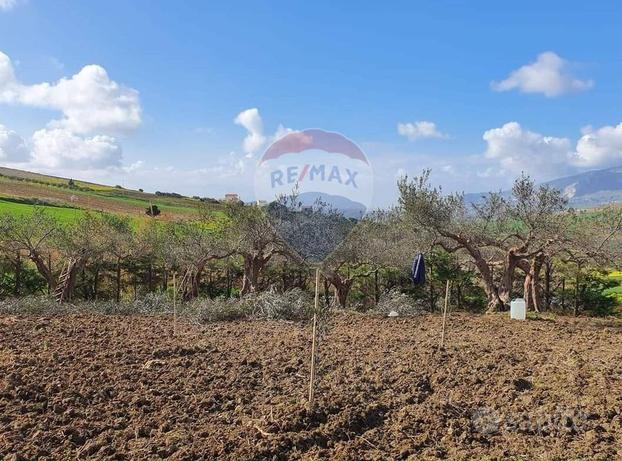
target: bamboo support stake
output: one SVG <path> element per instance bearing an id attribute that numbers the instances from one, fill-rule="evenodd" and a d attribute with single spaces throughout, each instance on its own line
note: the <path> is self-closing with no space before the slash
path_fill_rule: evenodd
<path id="1" fill-rule="evenodd" d="M 312 333 L 312 341 L 311 358 L 310 371 L 309 394 L 308 398 L 310 411 L 314 410 L 314 393 L 316 364 L 317 334 L 317 318 L 319 303 L 319 292 L 320 272 L 319 268 L 316 269 L 315 292 L 314 309 Z"/>
<path id="2" fill-rule="evenodd" d="M 449 280 L 447 280 L 446 285 L 446 290 L 444 308 L 442 326 L 442 331 L 441 336 L 440 347 L 442 348 L 444 347 L 444 343 L 446 327 L 446 321 L 449 301 L 450 291 L 450 284 Z"/>
<path id="3" fill-rule="evenodd" d="M 173 331 L 173 335 L 176 336 L 177 313 L 176 304 L 177 293 L 176 278 L 176 272 L 173 272 L 173 304 L 174 316 Z"/>

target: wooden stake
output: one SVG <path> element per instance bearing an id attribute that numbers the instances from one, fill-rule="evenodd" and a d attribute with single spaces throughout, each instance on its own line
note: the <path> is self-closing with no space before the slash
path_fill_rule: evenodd
<path id="1" fill-rule="evenodd" d="M 447 280 L 446 285 L 446 290 L 444 308 L 442 326 L 442 332 L 441 336 L 440 347 L 442 348 L 444 347 L 444 343 L 446 326 L 446 320 L 448 308 L 450 292 L 450 284 L 449 280 Z"/>
<path id="2" fill-rule="evenodd" d="M 319 303 L 319 292 L 320 272 L 319 268 L 316 269 L 315 292 L 314 309 L 312 333 L 312 342 L 310 371 L 309 394 L 308 398 L 310 411 L 314 410 L 314 390 L 315 382 L 317 338 L 317 318 Z"/>
<path id="3" fill-rule="evenodd" d="M 173 298 L 174 318 L 173 331 L 173 335 L 176 336 L 176 325 L 177 319 L 176 300 L 177 296 L 176 277 L 176 272 L 173 272 Z"/>

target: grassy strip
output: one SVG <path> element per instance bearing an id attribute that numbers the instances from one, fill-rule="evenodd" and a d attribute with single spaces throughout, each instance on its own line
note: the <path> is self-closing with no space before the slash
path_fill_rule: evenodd
<path id="1" fill-rule="evenodd" d="M 0 198 L 0 214 L 5 213 L 14 216 L 24 216 L 32 213 L 36 206 L 40 206 L 46 209 L 48 213 L 59 221 L 65 223 L 72 222 L 84 215 L 85 211 L 83 210 L 66 206 L 53 205 L 40 202 L 38 203 L 31 203 L 26 199 L 24 200 L 8 198 Z"/>

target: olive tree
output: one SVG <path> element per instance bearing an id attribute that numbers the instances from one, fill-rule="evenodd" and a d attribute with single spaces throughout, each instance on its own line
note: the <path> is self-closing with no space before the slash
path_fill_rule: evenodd
<path id="1" fill-rule="evenodd" d="M 185 301 L 198 297 L 201 278 L 207 264 L 211 261 L 225 258 L 231 256 L 235 250 L 226 236 L 226 223 L 221 220 L 213 220 L 209 221 L 188 221 L 171 223 L 167 227 L 168 238 L 164 241 L 167 257 L 171 264 L 180 268 L 184 274 L 181 281 L 180 290 Z"/>
<path id="2" fill-rule="evenodd" d="M 31 213 L 20 215 L 0 215 L 0 246 L 5 254 L 19 255 L 23 252 L 35 265 L 39 273 L 46 281 L 50 290 L 54 290 L 57 283 L 51 264 L 55 241 L 59 233 L 59 223 L 41 207 L 34 207 Z"/>
<path id="3" fill-rule="evenodd" d="M 413 255 L 426 244 L 407 226 L 396 209 L 373 211 L 358 221 L 345 238 L 326 259 L 322 267 L 322 271 L 329 282 L 334 286 L 338 303 L 341 308 L 346 308 L 349 294 L 356 279 L 374 276 L 375 283 L 374 287 L 376 302 L 379 296 L 379 289 L 377 283 L 378 272 L 382 269 L 390 267 L 396 267 L 407 271 Z"/>
<path id="4" fill-rule="evenodd" d="M 134 255 L 140 253 L 136 233 L 132 226 L 132 223 L 129 217 L 123 215 L 107 214 L 103 214 L 100 219 L 101 221 L 101 227 L 98 231 L 99 234 L 106 236 L 107 242 L 105 249 L 105 254 L 112 257 L 115 270 L 115 298 L 116 302 L 120 302 L 122 289 L 122 267 L 125 261 Z M 95 283 L 97 286 L 97 272 L 96 270 Z"/>
<path id="5" fill-rule="evenodd" d="M 76 220 L 60 226 L 57 242 L 57 248 L 64 260 L 64 264 L 60 274 L 55 293 L 59 302 L 67 301 L 72 299 L 78 276 L 89 261 L 101 259 L 105 253 L 109 249 L 110 237 L 106 230 L 101 214 L 86 212 Z"/>
<path id="6" fill-rule="evenodd" d="M 575 315 L 579 312 L 581 287 L 585 287 L 585 280 L 592 267 L 619 269 L 622 265 L 622 206 L 609 205 L 595 210 L 585 210 L 572 214 L 569 218 L 569 224 L 564 235 L 564 239 L 556 248 L 555 256 L 574 281 L 574 299 L 573 308 Z"/>
<path id="7" fill-rule="evenodd" d="M 239 204 L 235 203 L 228 206 L 227 215 L 230 221 L 226 232 L 233 243 L 235 253 L 243 258 L 243 276 L 241 292 L 242 295 L 257 291 L 259 277 L 271 259 L 278 254 L 287 254 L 291 252 L 272 224 L 265 210 L 259 206 Z"/>
<path id="8" fill-rule="evenodd" d="M 496 311 L 509 303 L 515 276 L 516 269 L 526 264 L 535 264 L 535 258 L 542 254 L 559 239 L 560 227 L 565 222 L 558 216 L 565 209 L 566 201 L 560 191 L 544 186 L 538 186 L 528 177 L 522 176 L 515 181 L 510 198 L 500 193 L 491 193 L 484 197 L 481 203 L 468 206 L 465 202 L 463 194 L 443 194 L 442 189 L 431 186 L 429 180 L 430 171 L 426 170 L 420 177 L 409 179 L 405 177 L 399 180 L 400 203 L 406 218 L 421 232 L 425 233 L 439 246 L 451 253 L 465 254 L 478 272 L 487 297 L 488 311 Z"/>

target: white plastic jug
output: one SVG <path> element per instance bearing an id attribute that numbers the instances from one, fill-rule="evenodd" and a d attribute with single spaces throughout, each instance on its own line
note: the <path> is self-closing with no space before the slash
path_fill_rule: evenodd
<path id="1" fill-rule="evenodd" d="M 510 319 L 525 320 L 526 318 L 526 306 L 524 298 L 518 298 L 511 301 L 510 308 Z"/>

